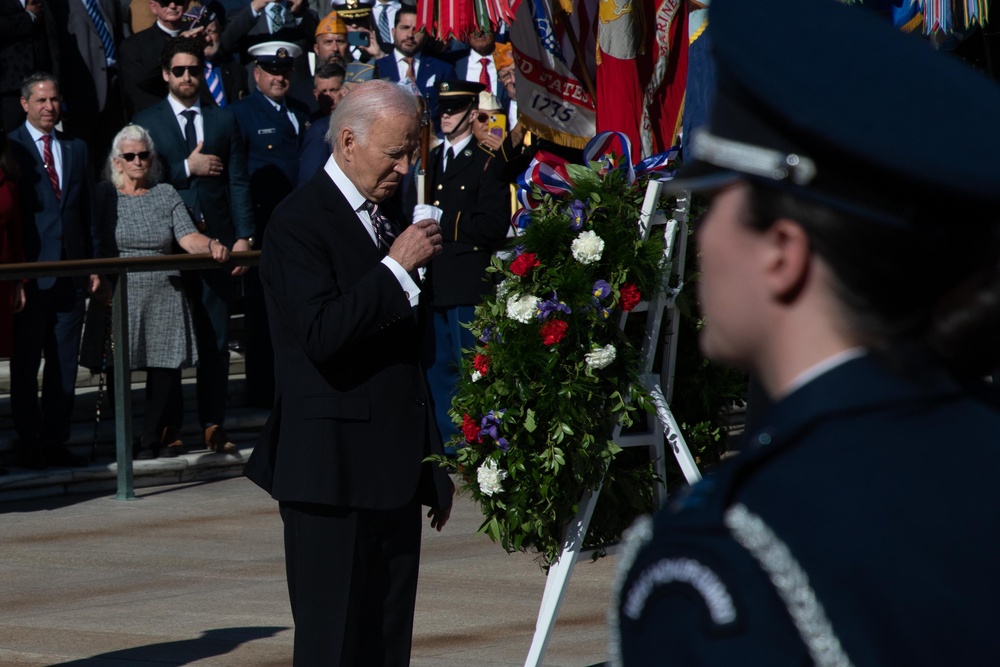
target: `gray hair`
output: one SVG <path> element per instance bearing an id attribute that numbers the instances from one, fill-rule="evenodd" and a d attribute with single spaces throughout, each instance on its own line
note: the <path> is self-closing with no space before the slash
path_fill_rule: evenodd
<path id="1" fill-rule="evenodd" d="M 157 157 L 153 140 L 148 131 L 140 125 L 129 124 L 119 131 L 112 141 L 112 147 L 107 158 L 104 170 L 104 177 L 112 183 L 116 188 L 120 188 L 123 183 L 122 175 L 114 167 L 114 161 L 120 154 L 120 147 L 123 142 L 132 141 L 145 144 L 146 148 L 151 153 L 149 170 L 147 174 L 147 187 L 156 183 L 159 179 L 161 168 Z"/>
<path id="2" fill-rule="evenodd" d="M 59 94 L 60 88 L 58 79 L 54 75 L 44 72 L 36 72 L 23 79 L 21 86 L 21 97 L 26 100 L 30 99 L 34 86 L 44 82 L 51 82 L 55 86 L 57 94 Z"/>
<path id="3" fill-rule="evenodd" d="M 403 116 L 412 116 L 416 118 L 418 114 L 417 106 L 414 96 L 405 89 L 392 82 L 384 80 L 371 80 L 352 88 L 351 92 L 340 100 L 330 116 L 330 124 L 325 139 L 335 153 L 337 149 L 337 139 L 344 128 L 350 128 L 361 145 L 367 145 L 369 131 L 379 122 L 388 118 Z"/>

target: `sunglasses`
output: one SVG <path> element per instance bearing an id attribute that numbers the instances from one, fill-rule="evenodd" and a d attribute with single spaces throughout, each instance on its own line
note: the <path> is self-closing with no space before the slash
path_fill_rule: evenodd
<path id="1" fill-rule="evenodd" d="M 133 162 L 137 156 L 141 161 L 147 161 L 151 155 L 151 151 L 145 150 L 147 151 L 136 152 L 129 152 L 120 154 L 120 158 L 127 162 Z"/>
<path id="2" fill-rule="evenodd" d="M 186 71 L 191 77 L 198 78 L 202 75 L 204 69 L 204 65 L 190 65 L 188 66 L 172 66 L 169 70 L 175 78 L 181 78 Z"/>
<path id="3" fill-rule="evenodd" d="M 476 116 L 476 120 L 481 123 L 487 123 L 490 117 L 489 114 L 484 113 L 480 113 Z"/>

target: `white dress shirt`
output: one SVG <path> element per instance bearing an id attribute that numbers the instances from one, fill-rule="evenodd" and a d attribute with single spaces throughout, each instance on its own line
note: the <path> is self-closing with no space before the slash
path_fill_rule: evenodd
<path id="1" fill-rule="evenodd" d="M 361 223 L 371 239 L 373 244 L 378 248 L 378 241 L 373 228 L 371 219 L 364 207 L 367 201 L 342 170 L 332 154 L 327 161 L 324 169 L 355 211 Z M 380 262 L 389 268 L 399 283 L 411 306 L 416 307 L 419 303 L 420 288 L 398 262 L 387 255 Z"/>

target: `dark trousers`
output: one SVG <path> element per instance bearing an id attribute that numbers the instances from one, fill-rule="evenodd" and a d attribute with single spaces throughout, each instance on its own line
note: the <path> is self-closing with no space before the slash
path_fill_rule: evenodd
<path id="1" fill-rule="evenodd" d="M 284 525 L 286 571 L 295 629 L 293 663 L 295 667 L 407 667 L 409 661 L 418 572 L 421 528 L 421 507 L 415 500 L 405 507 L 395 510 L 365 510 L 304 503 L 281 503 L 280 510 Z"/>
<path id="2" fill-rule="evenodd" d="M 183 417 L 183 402 L 181 384 L 181 370 L 169 368 L 147 368 L 144 414 L 144 424 L 141 443 L 144 448 L 156 448 L 169 442 L 162 442 L 165 430 L 173 437 L 180 431 Z"/>
<path id="3" fill-rule="evenodd" d="M 64 442 L 68 439 L 74 401 L 80 340 L 84 316 L 84 292 L 69 278 L 58 278 L 50 288 L 41 291 L 33 280 L 26 285 L 27 302 L 24 311 L 13 316 L 13 354 L 10 362 L 11 384 L 11 410 L 15 428 L 22 442 L 29 443 L 36 441 Z M 45 361 L 39 404 L 37 375 L 43 357 Z"/>
<path id="4" fill-rule="evenodd" d="M 184 284 L 191 308 L 199 359 L 196 382 L 199 421 L 203 429 L 211 424 L 224 425 L 229 373 L 229 321 L 231 304 L 235 295 L 235 281 L 223 269 L 185 272 Z"/>
<path id="5" fill-rule="evenodd" d="M 462 361 L 462 349 L 474 347 L 475 341 L 470 330 L 461 325 L 474 321 L 475 306 L 454 306 L 449 308 L 433 307 L 433 327 L 435 351 L 433 362 L 428 369 L 427 376 L 435 406 L 435 414 L 443 441 L 447 444 L 458 431 L 448 414 L 454 397 L 456 393 Z"/>

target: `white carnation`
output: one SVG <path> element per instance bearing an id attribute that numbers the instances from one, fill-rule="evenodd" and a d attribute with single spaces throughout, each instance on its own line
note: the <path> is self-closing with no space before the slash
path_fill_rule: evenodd
<path id="1" fill-rule="evenodd" d="M 477 472 L 477 479 L 481 492 L 486 495 L 490 496 L 503 490 L 502 482 L 507 476 L 507 472 L 498 468 L 494 459 L 489 459 L 486 464 L 482 465 Z"/>
<path id="2" fill-rule="evenodd" d="M 522 323 L 528 323 L 534 318 L 538 308 L 539 299 L 535 296 L 529 295 L 520 296 L 515 294 L 508 299 L 506 304 L 507 314 L 510 318 Z"/>
<path id="3" fill-rule="evenodd" d="M 585 360 L 589 368 L 593 370 L 606 368 L 616 357 L 616 349 L 613 345 L 609 344 L 603 347 L 597 348 L 585 355 Z"/>
<path id="4" fill-rule="evenodd" d="M 477 370 L 475 370 L 471 375 L 471 381 L 474 383 L 481 379 L 482 378 L 482 374 Z"/>
<path id="5" fill-rule="evenodd" d="M 604 246 L 604 242 L 594 231 L 585 231 L 580 233 L 571 245 L 571 250 L 574 258 L 581 263 L 585 265 L 595 263 L 601 259 Z"/>
<path id="6" fill-rule="evenodd" d="M 511 279 L 505 279 L 497 285 L 496 289 L 497 301 L 503 301 L 506 299 L 507 295 L 516 284 L 516 281 Z"/>

